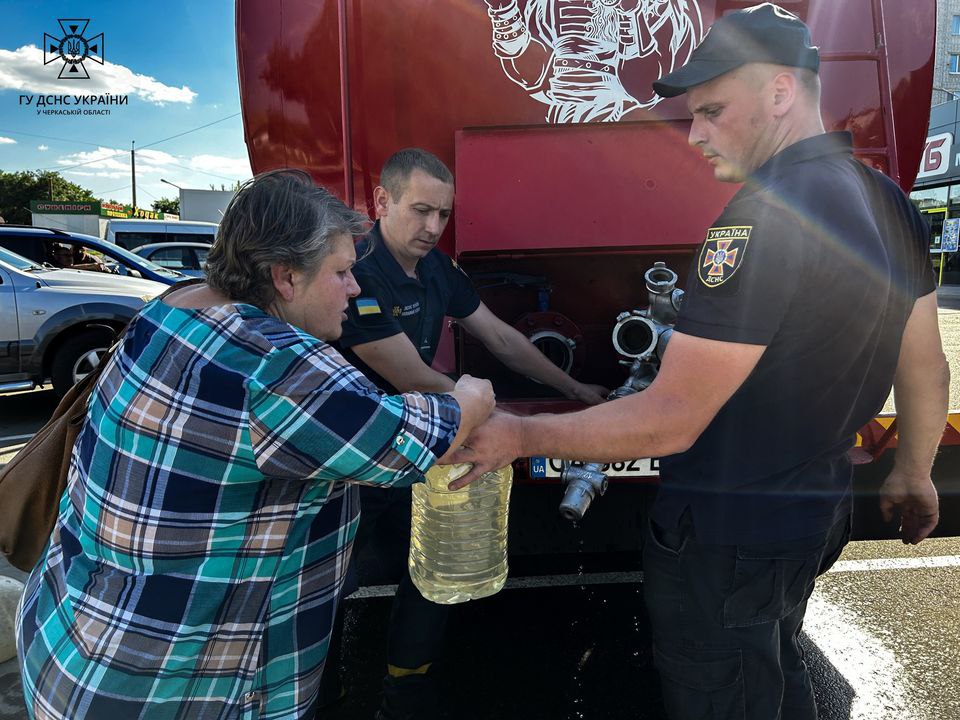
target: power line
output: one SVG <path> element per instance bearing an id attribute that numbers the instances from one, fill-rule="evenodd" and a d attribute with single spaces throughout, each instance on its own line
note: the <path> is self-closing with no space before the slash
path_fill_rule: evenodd
<path id="1" fill-rule="evenodd" d="M 181 133 L 141 146 L 141 149 L 143 149 L 157 145 L 168 141 L 197 131 L 239 116 L 241 113 L 238 112 L 231 115 Z"/>
<path id="2" fill-rule="evenodd" d="M 239 112 L 233 114 L 219 119 L 206 124 L 141 146 L 141 150 L 145 149 L 194 132 L 198 131 L 239 116 Z M 38 169 L 41 171 L 50 170 L 56 170 L 60 171 L 72 169 L 99 162 L 103 162 L 127 154 L 129 150 L 120 150 L 112 155 L 87 161 L 69 166 L 52 166 Z M 202 173 L 223 179 L 234 179 L 208 173 Z M 94 145 L 97 147 L 107 147 L 105 146 Z"/>
<path id="3" fill-rule="evenodd" d="M 186 166 L 181 165 L 174 163 L 166 163 L 169 165 L 192 172 L 206 175 L 220 179 L 234 182 L 239 178 L 233 177 L 229 177 L 207 172 Z"/>
<path id="4" fill-rule="evenodd" d="M 20 135 L 54 141 L 85 145 L 95 147 L 106 147 L 107 149 L 118 150 L 120 148 L 113 148 L 96 143 L 92 143 L 76 140 L 36 134 L 20 131 L 16 131 L 4 129 L 0 129 L 0 133 Z"/>
<path id="5" fill-rule="evenodd" d="M 111 189 L 104 191 L 99 191 L 99 194 L 104 195 L 126 189 L 131 187 L 129 183 L 125 185 L 117 188 Z"/>
<path id="6" fill-rule="evenodd" d="M 50 170 L 64 171 L 99 162 L 103 162 L 126 154 L 130 151 L 127 150 L 123 150 L 111 155 L 68 166 L 52 166 L 38 169 L 39 172 Z"/>

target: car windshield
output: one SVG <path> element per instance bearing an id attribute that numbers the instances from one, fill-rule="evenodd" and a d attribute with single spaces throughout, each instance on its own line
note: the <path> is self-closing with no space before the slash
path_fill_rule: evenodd
<path id="1" fill-rule="evenodd" d="M 43 267 L 27 259 L 0 246 L 0 261 L 13 267 L 18 270 L 27 272 L 37 270 L 46 270 L 53 269 L 51 266 Z"/>
<path id="2" fill-rule="evenodd" d="M 146 268 L 153 272 L 166 277 L 181 277 L 182 273 L 169 270 L 129 251 L 117 245 L 106 243 L 101 243 L 96 246 L 90 245 L 86 245 L 92 250 L 103 253 L 109 257 L 113 257 L 123 260 L 126 265 L 131 266 L 135 268 L 142 267 Z"/>

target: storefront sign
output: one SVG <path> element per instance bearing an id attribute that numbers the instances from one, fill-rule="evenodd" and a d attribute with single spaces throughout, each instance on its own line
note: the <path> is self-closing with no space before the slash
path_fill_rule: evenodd
<path id="1" fill-rule="evenodd" d="M 951 167 L 956 168 L 957 164 L 951 153 L 953 142 L 953 133 L 942 133 L 927 138 L 919 172 L 917 176 L 918 181 L 944 177 L 951 171 Z"/>
<path id="2" fill-rule="evenodd" d="M 128 218 L 129 216 L 126 209 L 126 206 L 116 203 L 111 203 L 103 202 L 101 205 L 100 215 L 104 217 L 121 218 Z"/>
<path id="3" fill-rule="evenodd" d="M 32 200 L 30 203 L 30 209 L 32 213 L 43 214 L 70 214 L 99 215 L 101 211 L 100 202 L 69 201 L 61 202 Z"/>
<path id="4" fill-rule="evenodd" d="M 30 204 L 31 213 L 42 214 L 74 214 L 97 215 L 110 218 L 161 220 L 165 219 L 165 213 L 141 208 L 134 208 L 129 205 L 105 202 L 57 202 L 32 200 Z"/>

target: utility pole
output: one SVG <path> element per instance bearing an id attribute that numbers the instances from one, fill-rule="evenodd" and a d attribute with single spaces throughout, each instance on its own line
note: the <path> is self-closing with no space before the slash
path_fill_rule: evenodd
<path id="1" fill-rule="evenodd" d="M 137 204 L 136 193 L 136 183 L 135 160 L 135 141 L 131 141 L 131 163 L 132 185 L 132 198 L 133 210 L 136 211 Z"/>

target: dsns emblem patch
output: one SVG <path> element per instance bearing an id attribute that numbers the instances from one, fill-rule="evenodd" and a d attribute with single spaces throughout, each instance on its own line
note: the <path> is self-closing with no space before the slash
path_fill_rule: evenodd
<path id="1" fill-rule="evenodd" d="M 702 248 L 698 264 L 698 275 L 701 282 L 708 287 L 716 287 L 730 279 L 741 266 L 753 226 L 730 226 L 710 228 Z"/>

